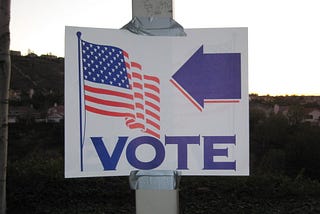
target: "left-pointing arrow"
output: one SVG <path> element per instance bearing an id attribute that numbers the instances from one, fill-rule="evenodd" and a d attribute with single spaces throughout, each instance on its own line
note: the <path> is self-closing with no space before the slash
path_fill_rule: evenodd
<path id="1" fill-rule="evenodd" d="M 172 77 L 171 82 L 195 105 L 201 112 L 204 107 L 204 102 L 212 100 L 222 100 L 226 102 L 237 102 L 241 97 L 241 53 L 217 53 L 203 54 L 203 46 L 201 46 L 178 70 Z"/>

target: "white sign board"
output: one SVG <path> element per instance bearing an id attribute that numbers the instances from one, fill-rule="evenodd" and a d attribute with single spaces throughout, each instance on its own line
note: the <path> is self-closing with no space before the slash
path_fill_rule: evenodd
<path id="1" fill-rule="evenodd" d="M 140 36 L 123 30 L 71 27 L 66 27 L 65 45 L 65 177 L 115 176 L 126 176 L 133 170 L 178 170 L 183 175 L 249 175 L 249 165 L 248 66 L 248 41 L 247 28 L 194 29 L 186 30 L 187 37 Z"/>

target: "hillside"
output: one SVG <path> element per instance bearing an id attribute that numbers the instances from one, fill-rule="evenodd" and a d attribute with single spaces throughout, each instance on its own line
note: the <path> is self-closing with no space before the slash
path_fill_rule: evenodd
<path id="1" fill-rule="evenodd" d="M 20 56 L 12 55 L 11 58 L 12 69 L 11 74 L 11 84 L 10 88 L 14 90 L 21 90 L 22 92 L 30 90 L 31 88 L 37 91 L 39 90 L 43 92 L 46 92 L 51 90 L 56 91 L 63 92 L 64 88 L 64 58 L 52 58 L 44 56 L 39 57 L 37 56 Z"/>
<path id="2" fill-rule="evenodd" d="M 16 122 L 9 122 L 8 145 L 7 192 L 7 214 L 24 213 L 40 214 L 73 213 L 135 213 L 135 192 L 129 188 L 128 177 L 113 177 L 64 179 L 64 127 L 63 118 L 59 122 L 50 122 L 50 116 L 51 109 L 56 110 L 63 117 L 64 77 L 64 60 L 56 58 L 31 56 L 12 56 L 12 69 L 10 111 L 17 118 Z M 314 96 L 261 96 L 250 94 L 250 176 L 231 177 L 219 176 L 186 176 L 181 178 L 179 190 L 180 212 L 185 214 L 210 213 L 277 213 L 281 214 L 294 213 L 320 213 L 320 143 L 320 96 Z M 30 97 L 31 89 L 34 89 L 34 94 Z"/>

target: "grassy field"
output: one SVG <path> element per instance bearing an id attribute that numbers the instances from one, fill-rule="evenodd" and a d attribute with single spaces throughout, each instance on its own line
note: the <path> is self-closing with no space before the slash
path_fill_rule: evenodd
<path id="1" fill-rule="evenodd" d="M 63 124 L 48 124 L 46 125 L 18 125 L 9 127 L 9 146 L 7 192 L 7 214 L 20 213 L 28 213 L 32 214 L 43 213 L 53 214 L 74 213 L 135 213 L 135 191 L 130 190 L 128 177 L 85 178 L 77 179 L 64 179 L 64 163 Z M 180 200 L 180 212 L 185 214 L 206 213 L 292 213 L 320 213 L 320 185 L 319 180 L 308 178 L 302 171 L 294 176 L 289 176 L 278 173 L 263 173 L 254 167 L 251 177 L 182 177 L 179 190 Z"/>

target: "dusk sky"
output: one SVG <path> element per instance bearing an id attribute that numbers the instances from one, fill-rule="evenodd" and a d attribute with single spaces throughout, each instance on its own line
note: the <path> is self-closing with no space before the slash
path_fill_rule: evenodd
<path id="1" fill-rule="evenodd" d="M 266 1 L 240 0 L 174 0 L 174 19 L 185 28 L 210 28 L 233 27 L 248 27 L 249 31 L 249 92 L 264 95 L 268 94 L 273 95 L 320 95 L 320 83 L 319 79 L 320 67 L 320 21 L 319 5 L 317 0 L 270 0 Z M 130 21 L 132 17 L 132 0 L 11 0 L 11 22 L 10 26 L 11 34 L 11 50 L 21 51 L 24 56 L 29 50 L 39 55 L 50 53 L 64 57 L 64 31 L 66 26 L 92 27 L 118 29 Z"/>

